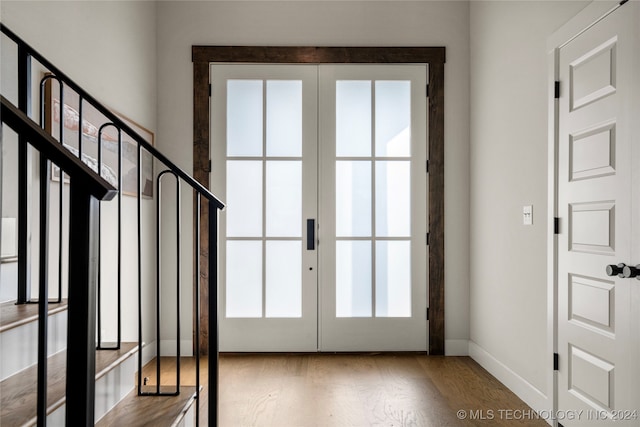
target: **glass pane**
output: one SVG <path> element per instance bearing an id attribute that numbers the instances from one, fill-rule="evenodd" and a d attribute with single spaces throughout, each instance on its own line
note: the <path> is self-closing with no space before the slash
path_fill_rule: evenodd
<path id="1" fill-rule="evenodd" d="M 372 313 L 371 256 L 371 241 L 336 241 L 336 317 L 371 317 Z"/>
<path id="2" fill-rule="evenodd" d="M 410 157 L 410 143 L 411 131 L 410 124 L 411 114 L 410 91 L 411 87 L 409 81 L 375 81 L 375 113 L 376 121 L 375 125 L 376 155 L 382 157 L 387 156 Z"/>
<path id="3" fill-rule="evenodd" d="M 263 82 L 259 80 L 228 80 L 227 85 L 227 156 L 261 156 L 263 144 Z"/>
<path id="4" fill-rule="evenodd" d="M 302 152 L 302 81 L 267 81 L 266 132 L 266 138 L 267 156 L 273 156 L 300 157 Z"/>
<path id="5" fill-rule="evenodd" d="M 371 161 L 337 161 L 336 166 L 336 233 L 337 237 L 371 236 Z"/>
<path id="6" fill-rule="evenodd" d="M 376 235 L 379 236 L 409 237 L 411 232 L 410 215 L 411 200 L 410 165 L 410 161 L 380 161 L 376 163 Z"/>
<path id="7" fill-rule="evenodd" d="M 371 156 L 371 150 L 371 81 L 336 81 L 336 156 L 340 157 L 349 156 Z"/>
<path id="8" fill-rule="evenodd" d="M 226 317 L 240 317 L 249 318 L 262 317 L 262 241 L 227 241 L 226 246 Z"/>
<path id="9" fill-rule="evenodd" d="M 262 161 L 227 161 L 227 191 L 226 198 L 227 206 L 226 210 L 227 230 L 227 237 L 249 237 L 262 236 Z"/>
<path id="10" fill-rule="evenodd" d="M 302 210 L 301 161 L 267 161 L 266 166 L 266 224 L 267 236 L 274 237 L 300 237 L 302 232 Z"/>
<path id="11" fill-rule="evenodd" d="M 376 241 L 376 317 L 411 317 L 411 258 L 409 241 Z"/>
<path id="12" fill-rule="evenodd" d="M 266 241 L 266 317 L 276 317 L 299 318 L 302 314 L 302 300 L 301 241 Z"/>

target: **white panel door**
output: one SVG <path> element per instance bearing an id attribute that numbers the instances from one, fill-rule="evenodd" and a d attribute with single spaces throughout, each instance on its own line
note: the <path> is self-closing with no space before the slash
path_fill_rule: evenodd
<path id="1" fill-rule="evenodd" d="M 220 286 L 219 331 L 221 351 L 317 351 L 317 250 L 307 247 L 307 219 L 316 219 L 317 212 L 317 66 L 241 65 L 213 65 L 211 69 L 212 93 L 212 189 L 226 201 L 227 207 L 220 215 L 219 282 Z"/>
<path id="2" fill-rule="evenodd" d="M 426 242 L 427 223 L 426 122 L 426 83 L 427 71 L 425 65 L 328 65 L 320 67 L 320 195 L 321 301 L 319 346 L 324 351 L 427 351 L 427 276 L 428 254 Z"/>
<path id="3" fill-rule="evenodd" d="M 640 4 L 631 1 L 560 48 L 559 57 L 561 92 L 559 103 L 558 191 L 558 209 L 560 220 L 560 234 L 558 240 L 558 407 L 561 415 L 574 410 L 575 419 L 561 419 L 562 425 L 640 425 L 639 378 L 638 371 L 640 328 L 638 322 L 640 282 L 635 279 L 607 275 L 606 267 L 624 263 L 634 266 L 640 262 L 640 243 L 638 237 L 640 223 L 638 171 L 640 167 L 638 75 Z"/>

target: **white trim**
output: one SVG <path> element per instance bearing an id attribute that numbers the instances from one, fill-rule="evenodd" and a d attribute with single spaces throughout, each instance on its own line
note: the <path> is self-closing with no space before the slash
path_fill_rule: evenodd
<path id="1" fill-rule="evenodd" d="M 160 340 L 160 346 L 161 356 L 176 356 L 176 348 L 177 342 L 174 338 L 173 340 Z M 180 352 L 181 357 L 189 357 L 193 356 L 193 349 L 191 340 L 180 340 Z"/>
<path id="2" fill-rule="evenodd" d="M 469 340 L 445 340 L 445 356 L 469 356 Z"/>
<path id="3" fill-rule="evenodd" d="M 545 394 L 478 345 L 472 341 L 469 341 L 469 356 L 514 393 L 534 410 L 540 413 L 548 413 L 551 409 L 551 402 Z"/>
<path id="4" fill-rule="evenodd" d="M 548 55 L 548 182 L 548 205 L 547 256 L 547 363 L 549 369 L 544 372 L 547 383 L 547 393 L 551 400 L 552 408 L 554 412 L 558 409 L 557 400 L 557 376 L 551 367 L 553 366 L 553 353 L 558 353 L 557 340 L 558 309 L 557 304 L 557 256 L 558 240 L 555 230 L 554 218 L 558 217 L 557 188 L 558 165 L 557 161 L 558 139 L 558 99 L 555 99 L 555 82 L 559 80 L 559 63 L 558 59 L 559 49 L 553 49 Z M 562 227 L 563 223 L 558 225 Z"/>
<path id="5" fill-rule="evenodd" d="M 143 343 L 142 349 L 141 353 L 138 354 L 142 356 L 142 366 L 144 369 L 144 366 L 156 357 L 156 341 L 153 341 L 149 344 Z"/>

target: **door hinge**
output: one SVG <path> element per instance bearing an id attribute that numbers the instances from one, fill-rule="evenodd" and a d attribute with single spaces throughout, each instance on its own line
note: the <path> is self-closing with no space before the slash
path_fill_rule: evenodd
<path id="1" fill-rule="evenodd" d="M 209 97 L 213 96 L 212 95 L 212 86 L 210 83 L 208 86 Z"/>
<path id="2" fill-rule="evenodd" d="M 212 163 L 210 159 L 208 162 L 208 166 L 206 170 L 205 171 L 205 172 L 210 173 L 212 170 Z"/>
<path id="3" fill-rule="evenodd" d="M 426 320 L 429 320 L 429 307 L 427 307 L 426 310 Z"/>
<path id="4" fill-rule="evenodd" d="M 429 160 L 426 160 L 426 173 L 429 173 Z"/>
<path id="5" fill-rule="evenodd" d="M 560 81 L 555 81 L 554 84 L 554 97 L 555 99 L 559 99 L 560 97 Z"/>
<path id="6" fill-rule="evenodd" d="M 429 233 L 426 233 L 426 244 L 428 247 L 429 243 Z"/>
<path id="7" fill-rule="evenodd" d="M 558 371 L 559 369 L 559 355 L 558 353 L 554 353 L 553 356 L 553 369 L 554 371 Z"/>
<path id="8" fill-rule="evenodd" d="M 554 234 L 556 235 L 560 234 L 560 220 L 558 217 L 554 217 Z"/>
<path id="9" fill-rule="evenodd" d="M 426 96 L 428 99 L 429 95 L 429 86 L 427 83 L 426 88 Z"/>

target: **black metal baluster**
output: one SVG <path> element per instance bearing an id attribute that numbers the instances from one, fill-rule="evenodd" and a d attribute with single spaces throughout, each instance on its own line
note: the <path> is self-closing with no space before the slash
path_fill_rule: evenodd
<path id="1" fill-rule="evenodd" d="M 122 282 L 122 198 L 123 184 L 122 169 L 123 155 L 122 150 L 123 142 L 121 129 L 118 128 L 118 193 L 117 197 L 118 201 L 118 212 L 117 219 L 118 223 L 117 238 L 117 316 L 117 343 L 115 349 L 121 349 L 122 334 L 121 332 L 122 326 L 121 288 Z"/>
<path id="2" fill-rule="evenodd" d="M 143 340 L 142 331 L 142 277 L 141 264 L 142 260 L 141 235 L 141 146 L 139 142 L 137 144 L 137 216 L 137 255 L 138 303 L 138 395 L 142 395 L 143 378 L 142 375 Z"/>
<path id="3" fill-rule="evenodd" d="M 156 188 L 157 188 L 156 211 L 156 383 L 156 394 L 160 394 L 161 364 L 161 345 L 160 347 L 161 334 L 160 330 L 161 326 L 160 321 L 161 293 L 161 249 L 162 243 L 160 231 L 161 217 L 160 207 L 161 205 L 161 197 L 160 176 L 158 174 Z"/>
<path id="4" fill-rule="evenodd" d="M 17 304 L 24 304 L 28 302 L 31 294 L 29 268 L 30 263 L 27 215 L 28 211 L 28 142 L 24 135 L 19 134 L 18 161 L 18 277 Z M 31 108 L 31 56 L 25 46 L 18 44 L 18 108 L 28 116 Z"/>
<path id="5" fill-rule="evenodd" d="M 195 192 L 196 205 L 195 212 L 195 245 L 194 249 L 195 255 L 195 281 L 194 285 L 195 305 L 195 343 L 194 347 L 196 362 L 196 420 L 195 425 L 200 426 L 200 338 L 200 253 L 200 223 L 201 201 L 201 197 L 199 193 Z"/>
<path id="6" fill-rule="evenodd" d="M 97 349 L 103 349 L 102 344 L 102 277 L 101 230 L 102 232 L 101 223 L 102 204 L 99 200 L 96 217 L 98 231 L 96 236 L 97 244 L 97 287 L 96 291 L 97 319 Z M 110 124 L 104 124 L 99 127 L 98 133 L 97 150 L 98 148 L 97 171 L 98 175 L 102 176 L 102 136 L 104 128 Z"/>
<path id="7" fill-rule="evenodd" d="M 209 200 L 208 224 L 209 228 L 209 245 L 208 268 L 209 294 L 209 347 L 208 352 L 209 356 L 208 377 L 209 396 L 208 405 L 209 416 L 208 421 L 209 426 L 218 426 L 218 381 L 219 375 L 218 371 L 219 357 L 218 316 L 218 297 L 217 274 L 217 254 L 218 250 L 217 245 L 218 238 L 217 225 L 217 219 L 219 204 L 214 200 Z"/>
<path id="8" fill-rule="evenodd" d="M 59 196 L 59 219 L 58 223 L 59 227 L 59 242 L 58 273 L 59 284 L 58 285 L 58 302 L 61 302 L 62 288 L 62 238 L 63 206 L 64 184 L 64 172 L 60 167 Z M 58 80 L 60 83 L 60 94 L 59 98 L 60 106 L 60 120 L 59 127 L 60 143 L 64 146 L 64 84 Z M 48 183 L 48 174 L 44 179 Z M 48 185 L 47 186 L 47 192 L 48 190 Z"/>
<path id="9" fill-rule="evenodd" d="M 58 77 L 53 74 L 48 74 L 40 80 L 40 123 L 42 128 L 46 129 L 47 121 L 52 119 L 46 116 L 45 100 L 45 86 L 50 80 L 54 80 L 58 83 L 60 95 L 59 132 L 59 142 L 64 146 L 64 87 L 63 83 Z M 60 176 L 59 187 L 58 233 L 58 298 L 50 302 L 62 303 L 63 262 L 63 216 L 64 212 L 63 208 L 64 198 L 64 171 L 59 169 Z M 50 102 L 52 103 L 50 107 L 52 115 L 54 111 L 53 106 L 53 93 L 51 92 Z M 53 131 L 53 123 L 49 123 L 49 128 Z"/>
<path id="10" fill-rule="evenodd" d="M 110 126 L 116 129 L 118 136 L 118 193 L 117 198 L 118 202 L 117 215 L 117 316 L 116 322 L 117 324 L 117 341 L 114 347 L 106 347 L 102 345 L 102 333 L 101 329 L 102 321 L 102 297 L 101 293 L 102 289 L 101 270 L 102 260 L 99 256 L 99 274 L 97 296 L 97 316 L 98 330 L 97 349 L 102 350 L 117 350 L 121 348 L 121 301 L 122 253 L 121 238 L 122 234 L 121 230 L 122 216 L 122 131 L 112 123 L 105 123 L 99 128 L 98 137 L 98 174 L 102 175 L 102 140 L 103 131 Z M 99 211 L 98 220 L 99 228 L 101 221 L 101 203 L 99 203 Z M 101 250 L 99 247 L 99 254 L 101 254 Z M 102 240 L 100 236 L 99 242 Z M 101 235 L 101 228 L 99 233 Z"/>
<path id="11" fill-rule="evenodd" d="M 161 198 L 162 178 L 167 174 L 173 175 L 176 180 L 176 257 L 177 261 L 176 266 L 176 325 L 177 329 L 176 334 L 176 390 L 174 394 L 179 394 L 180 384 L 180 357 L 181 353 L 180 338 L 180 316 L 181 312 L 180 307 L 180 269 L 180 255 L 181 223 L 180 206 L 180 183 L 178 175 L 170 170 L 165 170 L 157 175 L 156 183 L 157 191 L 156 216 L 156 233 L 157 245 L 156 249 L 157 311 L 156 316 L 158 340 L 157 341 L 157 356 L 156 372 L 158 383 L 157 393 L 160 394 L 159 384 L 160 380 L 160 326 L 160 318 L 161 282 L 161 264 L 162 266 L 161 251 L 162 246 L 160 233 L 161 225 Z"/>
<path id="12" fill-rule="evenodd" d="M 38 426 L 46 426 L 47 406 L 47 360 L 48 352 L 47 348 L 48 326 L 48 243 L 48 214 L 49 198 L 48 179 L 50 168 L 50 163 L 41 152 L 40 157 L 40 191 L 39 200 L 40 204 L 39 215 L 39 230 L 40 234 L 39 261 L 39 286 L 38 309 L 38 387 L 37 385 L 38 395 L 37 404 Z"/>

